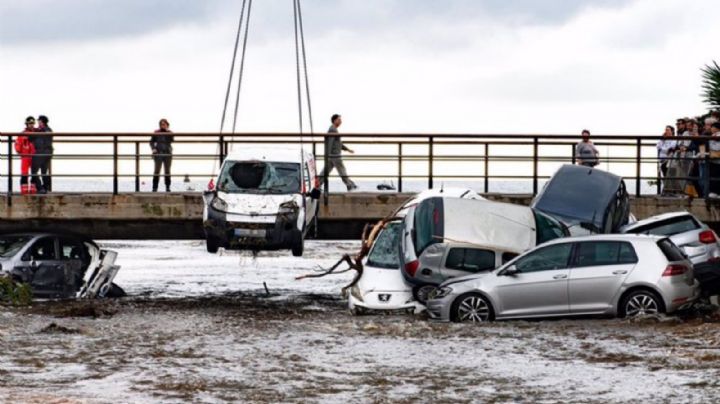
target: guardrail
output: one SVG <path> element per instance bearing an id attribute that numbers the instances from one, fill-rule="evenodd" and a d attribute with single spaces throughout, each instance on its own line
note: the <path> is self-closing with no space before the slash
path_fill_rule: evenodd
<path id="1" fill-rule="evenodd" d="M 401 193 L 410 183 L 430 189 L 439 183 L 472 183 L 480 191 L 491 192 L 497 184 L 508 183 L 527 185 L 530 189 L 522 189 L 522 193 L 537 193 L 540 187 L 561 164 L 575 163 L 574 149 L 579 139 L 578 135 L 478 134 L 341 134 L 344 144 L 357 150 L 356 154 L 345 154 L 343 158 L 352 179 L 396 182 L 396 190 Z M 54 145 L 52 179 L 108 179 L 112 185 L 107 189 L 88 189 L 84 191 L 120 193 L 120 182 L 126 180 L 134 181 L 133 191 L 141 192 L 141 179 L 153 177 L 149 144 L 151 133 L 53 133 Z M 244 133 L 240 134 L 174 133 L 173 178 L 191 178 L 207 180 L 215 176 L 220 163 L 232 149 L 250 146 L 303 145 L 314 152 L 318 161 L 329 162 L 324 147 L 325 138 L 339 135 L 327 134 L 303 135 L 283 133 Z M 660 192 L 656 145 L 659 136 L 598 135 L 591 138 L 600 152 L 600 168 L 625 177 L 630 191 L 637 195 Z M 5 160 L 6 171 L 0 168 L 0 176 L 6 180 L 8 196 L 16 192 L 14 183 L 18 178 L 20 156 L 14 151 L 13 142 L 19 133 L 5 133 L 0 136 L 0 150 L 7 150 L 0 157 Z M 324 190 L 330 192 L 330 180 L 326 177 Z M 653 186 L 643 186 L 644 181 L 656 182 Z"/>

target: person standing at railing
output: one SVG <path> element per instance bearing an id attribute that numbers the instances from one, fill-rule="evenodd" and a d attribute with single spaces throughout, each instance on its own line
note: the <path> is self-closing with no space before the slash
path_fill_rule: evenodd
<path id="1" fill-rule="evenodd" d="M 48 126 L 49 120 L 47 116 L 41 115 L 38 118 L 38 126 L 35 132 L 43 134 L 30 136 L 30 140 L 33 144 L 35 148 L 35 153 L 32 159 L 32 179 L 37 189 L 37 193 L 44 194 L 51 191 L 51 184 L 50 169 L 53 150 L 53 144 L 52 129 Z"/>
<path id="2" fill-rule="evenodd" d="M 669 161 L 677 147 L 677 143 L 675 139 L 675 131 L 672 126 L 668 125 L 665 129 L 662 139 L 658 141 L 656 146 L 658 153 L 659 169 L 663 178 L 667 176 L 667 173 Z"/>
<path id="3" fill-rule="evenodd" d="M 323 180 L 326 181 L 333 168 L 337 168 L 343 182 L 346 186 L 348 191 L 352 191 L 358 188 L 356 184 L 348 177 L 347 172 L 342 159 L 342 151 L 344 150 L 354 155 L 354 151 L 343 144 L 340 136 L 333 136 L 331 137 L 326 137 L 325 146 L 325 153 L 328 154 L 328 165 L 324 169 Z M 328 131 L 329 134 L 339 134 L 338 128 L 342 123 L 342 117 L 335 113 L 331 118 L 332 125 L 330 127 Z"/>
<path id="4" fill-rule="evenodd" d="M 161 168 L 164 168 L 165 183 L 167 192 L 171 192 L 171 174 L 172 152 L 172 144 L 174 137 L 169 129 L 170 124 L 168 120 L 163 118 L 159 122 L 159 129 L 156 130 L 154 135 L 150 138 L 150 146 L 152 151 L 154 163 L 153 188 L 152 191 L 157 193 L 159 182 Z"/>
<path id="5" fill-rule="evenodd" d="M 35 193 L 36 189 L 30 180 L 31 169 L 33 156 L 35 153 L 35 148 L 28 135 L 21 135 L 16 139 L 14 147 L 16 152 L 20 155 L 21 163 L 21 173 L 20 184 L 21 194 Z M 36 130 L 34 117 L 30 116 L 26 118 L 24 133 L 34 133 Z"/>
<path id="6" fill-rule="evenodd" d="M 590 167 L 593 167 L 599 164 L 599 152 L 595 146 L 590 139 L 590 131 L 586 129 L 581 132 L 582 141 L 577 144 L 575 150 L 575 156 L 578 164 Z"/>
<path id="7" fill-rule="evenodd" d="M 709 185 L 709 193 L 706 195 L 710 198 L 717 198 L 720 193 L 720 122 L 714 122 L 711 127 L 711 135 L 713 139 L 708 142 L 708 145 L 710 153 L 710 162 L 708 166 L 710 184 Z"/>

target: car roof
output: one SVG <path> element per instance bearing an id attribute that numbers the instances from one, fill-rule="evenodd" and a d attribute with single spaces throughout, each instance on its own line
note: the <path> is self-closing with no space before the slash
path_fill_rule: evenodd
<path id="1" fill-rule="evenodd" d="M 690 216 L 696 219 L 692 214 L 686 211 L 679 211 L 673 212 L 665 213 L 653 216 L 647 218 L 627 225 L 622 227 L 621 231 L 625 231 L 639 227 L 657 222 L 663 221 L 669 219 L 685 216 Z"/>
<path id="2" fill-rule="evenodd" d="M 258 147 L 242 148 L 236 151 L 233 151 L 227 155 L 226 160 L 235 161 L 262 161 L 283 162 L 300 163 L 303 154 L 306 160 L 313 160 L 312 153 L 305 149 L 298 146 L 294 147 L 284 145 L 280 147 Z"/>
<path id="3" fill-rule="evenodd" d="M 638 234 L 593 234 L 595 235 L 578 236 L 555 239 L 542 244 L 543 245 L 547 245 L 568 242 L 602 241 L 638 241 L 643 242 L 650 241 L 655 242 L 669 237 L 665 236 L 652 235 Z"/>

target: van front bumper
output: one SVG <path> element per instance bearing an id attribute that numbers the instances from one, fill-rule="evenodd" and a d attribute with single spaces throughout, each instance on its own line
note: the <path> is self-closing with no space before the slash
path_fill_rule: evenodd
<path id="1" fill-rule="evenodd" d="M 298 216 L 297 212 L 292 213 L 275 215 L 275 222 L 254 222 L 251 216 L 244 216 L 245 220 L 236 221 L 238 215 L 231 215 L 233 221 L 228 221 L 228 214 L 207 206 L 208 215 L 203 225 L 206 236 L 215 238 L 225 249 L 278 249 L 291 248 L 294 242 L 303 236 L 297 225 Z"/>

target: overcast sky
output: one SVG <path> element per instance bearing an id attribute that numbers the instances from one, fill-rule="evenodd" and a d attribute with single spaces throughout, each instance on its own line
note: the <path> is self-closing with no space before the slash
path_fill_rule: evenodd
<path id="1" fill-rule="evenodd" d="M 326 131 L 331 113 L 342 113 L 346 132 L 578 133 L 584 127 L 596 133 L 658 134 L 678 116 L 701 114 L 705 109 L 700 97 L 700 67 L 720 58 L 717 43 L 720 33 L 716 0 L 594 0 L 304 0 L 303 5 L 315 126 L 317 131 Z M 241 0 L 0 0 L 0 131 L 20 130 L 26 115 L 48 114 L 55 131 L 152 131 L 161 117 L 168 117 L 175 131 L 218 131 L 220 117 Z M 292 0 L 254 1 L 243 92 L 240 105 L 239 131 L 297 131 Z"/>

